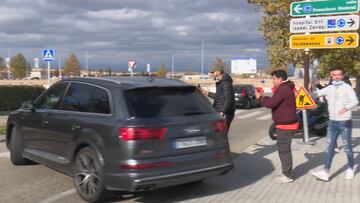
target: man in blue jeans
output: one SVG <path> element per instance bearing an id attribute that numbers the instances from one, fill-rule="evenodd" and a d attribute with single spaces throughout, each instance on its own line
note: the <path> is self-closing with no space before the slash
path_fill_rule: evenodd
<path id="1" fill-rule="evenodd" d="M 312 175 L 321 180 L 325 181 L 329 181 L 329 173 L 335 150 L 337 138 L 341 135 L 343 141 L 344 149 L 346 153 L 348 161 L 348 168 L 346 171 L 345 179 L 349 180 L 353 178 L 355 174 L 354 169 L 354 162 L 351 137 L 352 131 L 352 118 L 351 109 L 357 106 L 358 102 L 359 103 L 355 92 L 351 86 L 343 81 L 344 77 L 344 73 L 342 69 L 338 68 L 334 68 L 331 72 L 332 81 L 330 85 L 322 89 L 317 91 L 317 96 L 325 96 L 327 100 L 328 104 L 328 108 L 330 120 L 328 125 L 327 132 L 327 136 L 329 140 L 328 148 L 325 163 L 324 169 L 316 172 L 312 172 Z"/>

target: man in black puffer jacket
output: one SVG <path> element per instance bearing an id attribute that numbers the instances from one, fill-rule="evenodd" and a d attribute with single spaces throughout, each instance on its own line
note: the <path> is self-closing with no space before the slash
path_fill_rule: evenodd
<path id="1" fill-rule="evenodd" d="M 228 129 L 230 128 L 230 125 L 234 117 L 235 107 L 235 103 L 233 87 L 233 81 L 230 75 L 226 74 L 222 68 L 218 66 L 214 66 L 216 67 L 213 67 L 210 73 L 211 73 L 213 78 L 216 82 L 216 93 L 212 93 L 202 88 L 200 88 L 201 91 L 204 95 L 214 99 L 214 103 L 213 105 L 216 111 L 222 116 L 223 116 L 225 121 L 226 121 Z"/>

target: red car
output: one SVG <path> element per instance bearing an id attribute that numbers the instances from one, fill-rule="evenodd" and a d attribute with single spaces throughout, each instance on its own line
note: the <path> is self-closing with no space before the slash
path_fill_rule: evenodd
<path id="1" fill-rule="evenodd" d="M 264 89 L 261 87 L 255 87 L 258 92 L 260 93 L 264 93 Z"/>

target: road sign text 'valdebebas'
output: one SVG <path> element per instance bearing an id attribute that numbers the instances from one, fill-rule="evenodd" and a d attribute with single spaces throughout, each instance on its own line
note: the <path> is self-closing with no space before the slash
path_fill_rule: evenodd
<path id="1" fill-rule="evenodd" d="M 299 35 L 294 35 L 290 36 L 290 48 L 293 49 L 320 49 L 343 48 L 354 48 L 358 47 L 359 43 L 359 34 L 357 33 L 333 33 L 329 34 L 321 34 Z"/>

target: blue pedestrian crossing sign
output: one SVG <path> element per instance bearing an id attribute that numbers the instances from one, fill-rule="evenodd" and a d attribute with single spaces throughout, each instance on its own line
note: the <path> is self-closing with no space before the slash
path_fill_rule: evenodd
<path id="1" fill-rule="evenodd" d="M 55 50 L 53 49 L 44 49 L 43 52 L 43 61 L 51 62 L 54 61 L 54 54 Z"/>

